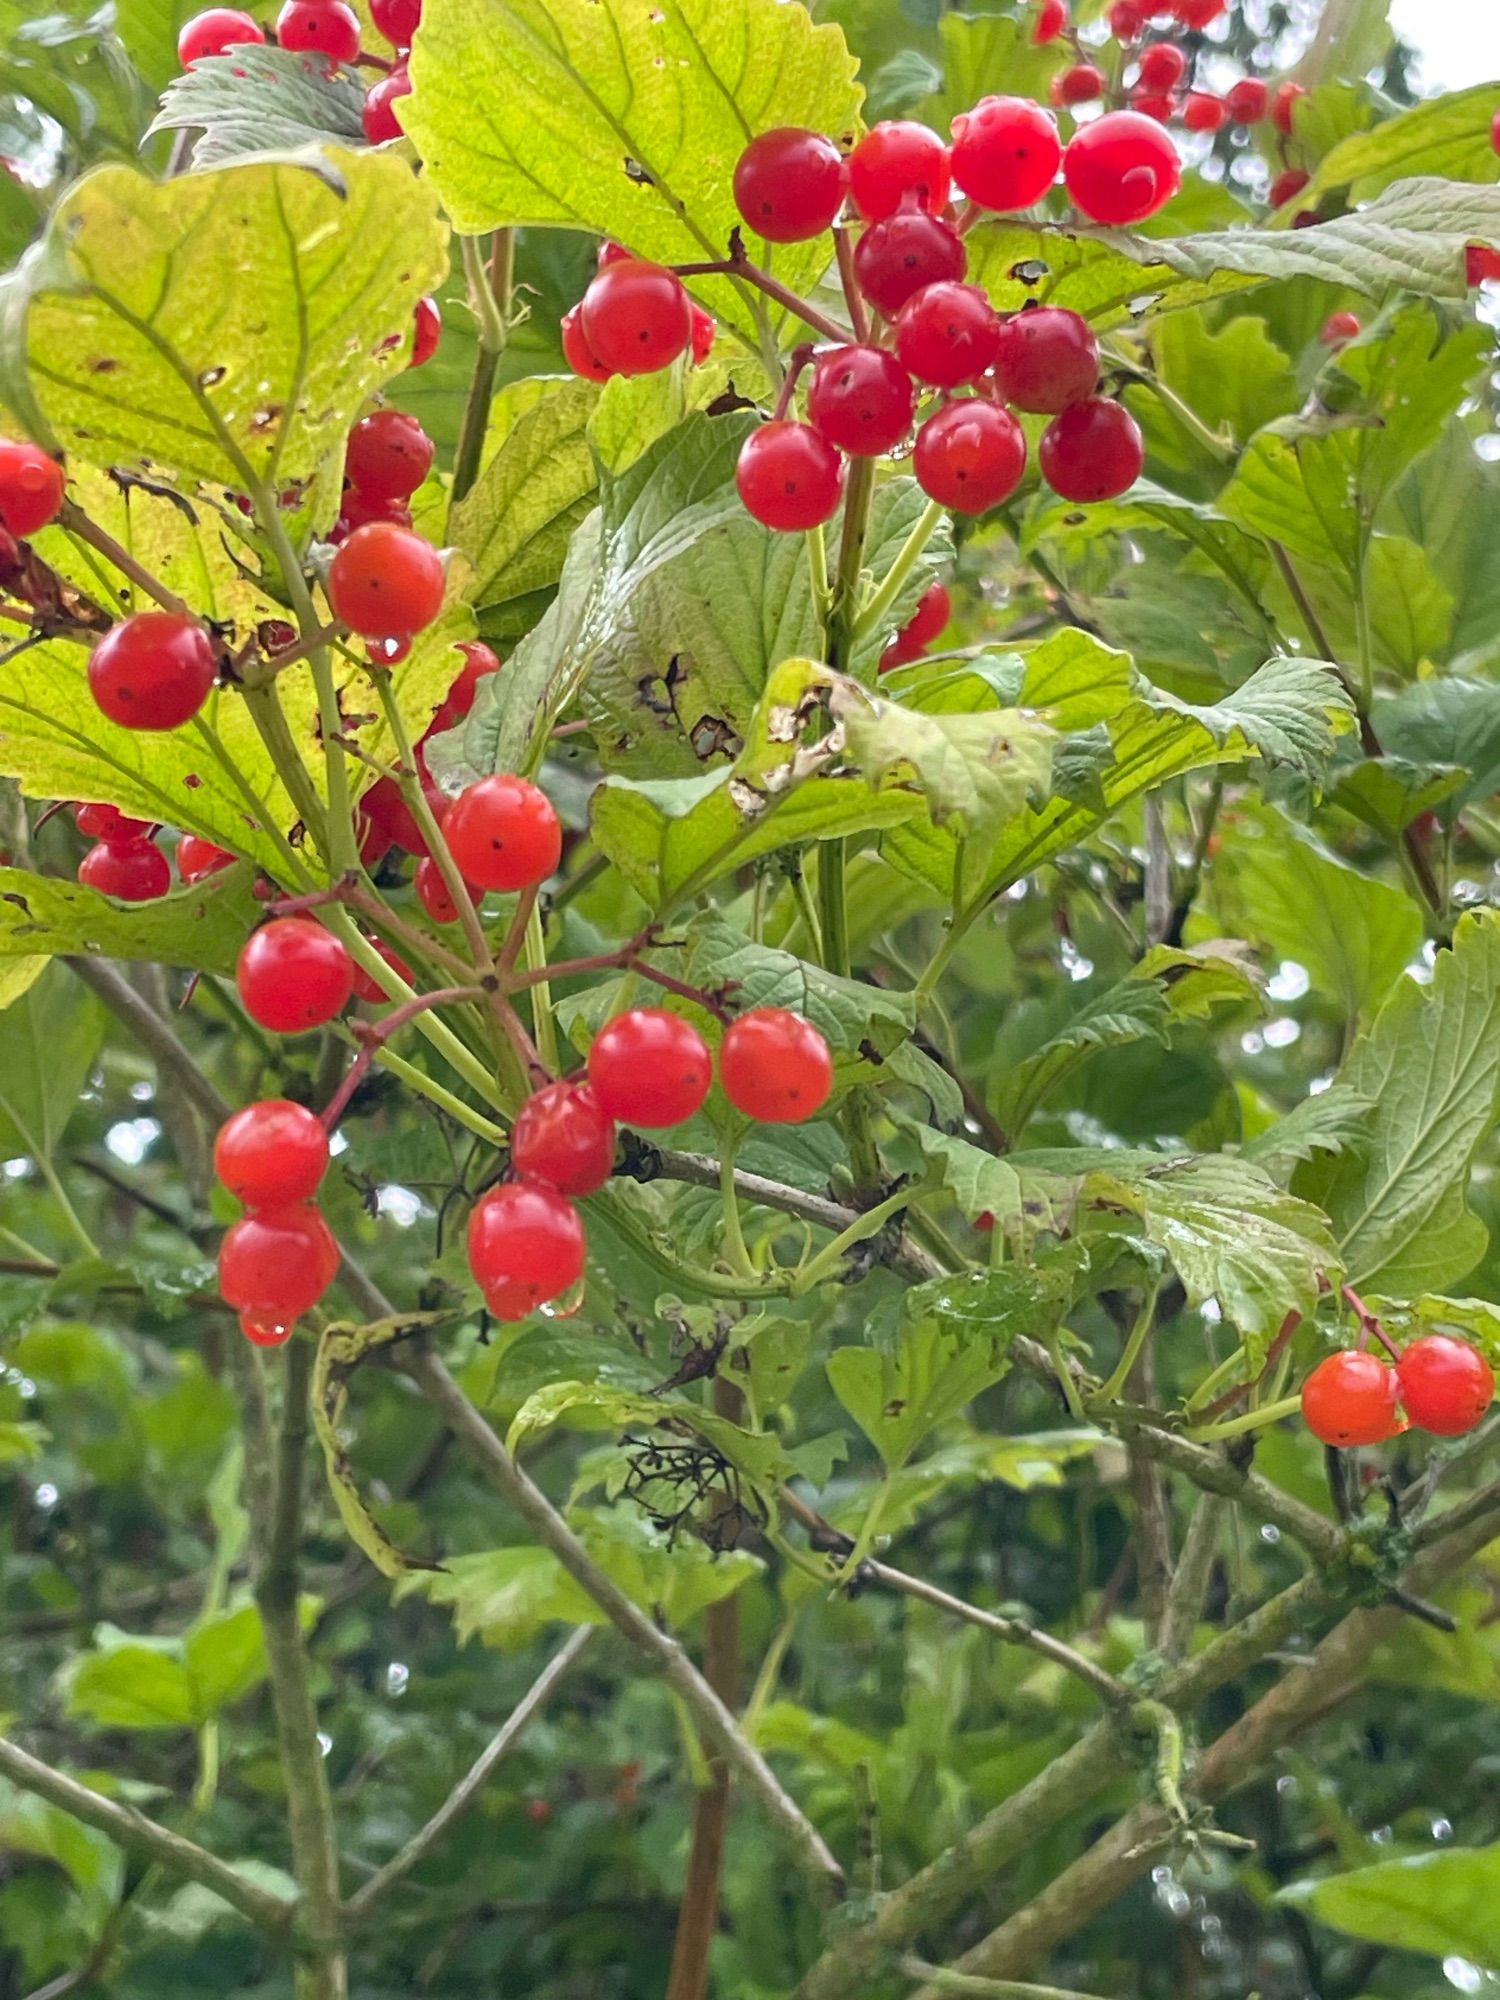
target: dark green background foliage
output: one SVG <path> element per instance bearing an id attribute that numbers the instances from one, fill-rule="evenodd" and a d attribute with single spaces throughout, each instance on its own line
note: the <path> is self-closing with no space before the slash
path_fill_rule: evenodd
<path id="1" fill-rule="evenodd" d="M 788 1211 L 860 1193 L 847 1135 L 872 1117 L 887 1182 L 921 1198 L 805 1286 L 744 1276 L 715 1189 L 647 1153 L 588 1205 L 591 1275 L 577 1315 L 482 1326 L 461 1252 L 464 1215 L 498 1155 L 422 1088 L 466 1089 L 411 1037 L 409 1081 L 376 1068 L 347 1116 L 324 1207 L 367 1282 L 332 1295 L 333 1318 L 369 1322 L 375 1293 L 432 1318 L 434 1347 L 608 1576 L 698 1658 L 737 1608 L 743 1729 L 850 1873 L 849 1902 L 830 1917 L 754 1798 L 736 1786 L 711 1974 L 720 2000 L 893 2000 L 924 1985 L 911 1958 L 1136 2000 L 1424 2000 L 1500 1979 L 1500 1544 L 1410 1571 L 1450 1503 L 1490 1526 L 1492 1451 L 1410 1435 L 1340 1465 L 1292 1419 L 1166 1451 L 1252 1377 L 1272 1402 L 1355 1329 L 1337 1281 L 1355 1282 L 1397 1336 L 1454 1326 L 1500 1361 L 1495 1112 L 1500 1066 L 1500 599 L 1491 326 L 1461 277 L 1465 241 L 1500 243 L 1492 85 L 1417 105 L 1379 5 L 1329 4 L 1293 143 L 1320 226 L 1271 226 L 1261 196 L 1284 151 L 1270 130 L 1218 137 L 1143 242 L 988 222 L 971 237 L 974 274 L 1014 309 L 1034 258 L 1105 337 L 1107 373 L 1146 431 L 1147 478 L 1122 501 L 1080 511 L 1038 489 L 925 548 L 895 612 L 941 568 L 956 607 L 941 653 L 892 676 L 877 720 L 826 669 L 799 540 L 774 545 L 736 508 L 729 475 L 765 373 L 724 342 L 701 375 L 595 392 L 561 376 L 556 327 L 636 187 L 603 179 L 572 230 L 545 226 L 463 149 L 489 119 L 557 159 L 517 62 L 535 4 L 429 0 L 413 126 L 432 171 L 340 157 L 367 218 L 409 200 L 412 261 L 449 259 L 431 188 L 460 230 L 519 225 L 515 302 L 478 485 L 450 511 L 435 479 L 418 519 L 459 551 L 457 603 L 400 685 L 414 713 L 476 628 L 512 657 L 432 763 L 446 777 L 539 767 L 572 835 L 547 939 L 554 961 L 608 952 L 660 915 L 673 973 L 809 1012 L 834 1049 L 841 1119 L 745 1135 L 720 1095 L 672 1144 L 778 1182 L 739 1215 L 758 1272 L 827 1248 L 831 1230 Z M 214 1291 L 213 1248 L 233 1209 L 208 1172 L 203 1106 L 119 1008 L 144 1001 L 224 1099 L 325 1099 L 346 1055 L 333 1037 L 274 1042 L 245 1021 L 228 974 L 256 906 L 244 865 L 207 893 L 128 915 L 7 873 L 0 926 L 0 1722 L 32 1755 L 180 1831 L 277 1897 L 297 1894 L 287 1820 L 307 1777 L 277 1747 L 251 1523 L 267 1477 L 242 1443 L 260 1381 L 278 1405 L 288 1357 L 256 1370 Z M 690 1705 L 608 1625 L 402 1369 L 367 1360 L 333 1421 L 353 1468 L 336 1499 L 310 1446 L 295 1580 L 348 1897 L 434 1813 L 580 1620 L 599 1629 L 463 1819 L 353 1933 L 347 1986 L 361 2000 L 524 1993 L 531 2000 L 656 2000 L 666 1989 L 704 1747 Z M 76 178 L 102 161 L 181 169 L 184 124 L 233 161 L 257 144 L 361 143 L 347 82 L 267 141 L 222 76 L 168 108 L 179 0 L 52 11 L 0 4 L 0 263 L 16 265 L 55 202 L 134 204 L 169 257 L 172 189 Z M 211 1893 L 0 1779 L 0 2000 L 291 1995 L 291 1959 Z M 178 739 L 133 770 L 77 723 L 78 654 L 54 645 L 0 663 L 4 844 L 16 865 L 71 878 L 81 844 L 30 800 L 106 796 L 231 839 L 239 801 L 183 785 Z M 58 236 L 10 281 L 5 402 L 65 435 L 78 492 L 229 621 L 286 613 L 274 586 L 235 574 L 214 512 L 191 534 L 167 500 L 119 500 L 86 448 Z M 1016 6 L 823 0 L 862 65 L 866 116 L 947 117 L 992 88 L 1043 93 L 1063 53 L 1032 49 Z M 1106 1724 L 1087 1676 L 869 1573 L 848 1589 L 785 1491 L 911 1579 L 1056 1636 L 1142 1702 L 1296 1585 L 1287 1625 L 1184 1705 L 1185 1761 L 1151 1708 Z M 479 348 L 455 236 L 439 358 L 391 385 L 453 462 Z M 886 1934 L 904 1884 L 1033 1782 L 1054 1787 L 1026 1836 Z M 799 704 L 845 729 L 772 823 L 733 802 L 784 771 L 774 714 Z M 1286 6 L 1234 6 L 1214 69 L 1277 74 L 1306 44 Z M 822 970 L 813 890 L 846 839 L 853 978 Z M 616 973 L 562 979 L 550 996 L 568 1064 L 621 991 Z M 370 384 L 290 452 L 324 528 L 342 437 Z M 868 564 L 889 568 L 921 508 L 898 467 L 878 493 Z M 177 465 L 148 398 L 121 449 L 203 503 L 203 468 Z M 1163 1638 L 1151 1526 L 1203 1562 Z M 103 996 L 53 958 L 88 945 L 129 968 Z M 470 89 L 443 53 L 478 23 L 494 52 Z M 804 86 L 843 118 L 855 102 L 826 49 Z M 365 1509 L 410 1567 L 393 1583 L 371 1563 Z M 263 206 L 275 171 L 248 159 L 218 170 Z M 1335 355 L 1315 336 L 1343 308 L 1365 332 Z M 686 260 L 663 204 L 640 248 Z M 1136 1370 L 1110 1383 L 1133 1325 L 1149 1335 Z M 1392 1607 L 1415 1573 L 1438 1619 Z M 868 676 L 880 634 L 840 664 Z"/>

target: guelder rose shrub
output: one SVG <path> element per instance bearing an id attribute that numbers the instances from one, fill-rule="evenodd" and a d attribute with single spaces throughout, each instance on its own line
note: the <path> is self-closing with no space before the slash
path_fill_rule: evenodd
<path id="1" fill-rule="evenodd" d="M 1026 1 L 921 23 L 891 0 L 809 11 L 789 0 L 288 0 L 283 8 L 53 23 L 69 86 L 46 85 L 24 23 L 5 52 L 28 150 L 8 185 L 0 439 L 1 1154 L 0 1467 L 11 1491 L 0 1597 L 10 1733 L 0 1740 L 0 1994 L 532 1994 L 751 2000 L 1021 1992 L 1414 1994 L 1482 1960 L 1500 1863 L 1479 1773 L 1498 1751 L 1487 1640 L 1500 1490 L 1490 1445 L 1500 1288 L 1492 1241 L 1500 1048 L 1492 283 L 1500 269 L 1500 85 L 1417 101 L 1379 9 L 1339 10 L 1307 46 L 1218 0 Z"/>

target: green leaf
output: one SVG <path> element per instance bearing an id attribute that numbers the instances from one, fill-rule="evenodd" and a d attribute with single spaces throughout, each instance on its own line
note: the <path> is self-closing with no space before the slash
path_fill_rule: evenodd
<path id="1" fill-rule="evenodd" d="M 1252 287 L 1261 280 L 1228 269 L 1207 273 L 1182 271 L 1153 256 L 1145 238 L 1131 240 L 1128 249 L 1102 231 L 1092 239 L 1060 228 L 984 219 L 967 236 L 969 280 L 982 286 L 1001 311 L 1019 311 L 1044 285 L 1046 301 L 1081 313 L 1100 331 L 1109 331 Z"/>
<path id="2" fill-rule="evenodd" d="M 430 0 L 411 56 L 413 90 L 402 119 L 456 228 L 472 233 L 508 224 L 561 226 L 619 239 L 638 254 L 667 264 L 723 257 L 738 218 L 731 177 L 738 155 L 755 132 L 786 124 L 838 135 L 852 131 L 860 100 L 853 62 L 836 27 L 814 27 L 805 9 L 769 0 L 447 0 Z M 807 290 L 821 276 L 829 253 L 821 242 L 775 246 L 776 277 L 796 290 Z M 754 322 L 745 289 L 718 280 L 694 284 L 719 316 L 747 330 Z"/>
<path id="3" fill-rule="evenodd" d="M 912 993 L 890 990 L 831 973 L 787 951 L 754 943 L 717 914 L 704 914 L 686 927 L 684 947 L 662 947 L 651 955 L 685 981 L 706 990 L 731 983 L 739 1008 L 779 1007 L 802 1015 L 822 1032 L 835 1056 L 855 1055 L 870 1035 L 889 1045 L 911 1033 L 916 1023 Z"/>
<path id="4" fill-rule="evenodd" d="M 509 1650 L 524 1646 L 551 1622 L 602 1623 L 603 1613 L 546 1548 L 523 1546 L 449 1557 L 442 1571 L 413 1573 L 400 1584 L 400 1592 L 418 1591 L 432 1602 L 452 1610 L 460 1644 L 477 1635 L 487 1645 Z"/>
<path id="5" fill-rule="evenodd" d="M 1232 837 L 1216 857 L 1208 892 L 1215 925 L 1306 967 L 1316 991 L 1331 998 L 1349 1020 L 1368 1020 L 1415 957 L 1423 938 L 1421 915 L 1402 889 L 1357 871 L 1326 848 L 1311 831 L 1267 808 L 1236 813 Z"/>
<path id="6" fill-rule="evenodd" d="M 914 1140 L 927 1166 L 934 1170 L 968 1222 L 977 1223 L 984 1215 L 992 1218 L 994 1227 L 1006 1229 L 1020 1211 L 1021 1185 L 1014 1168 L 1008 1162 L 962 1138 L 902 1118 L 901 1127 Z"/>
<path id="7" fill-rule="evenodd" d="M 1403 1343 L 1429 1333 L 1446 1333 L 1465 1339 L 1480 1347 L 1493 1367 L 1500 1363 L 1500 1305 L 1480 1298 L 1455 1298 L 1425 1292 L 1411 1299 L 1396 1299 L 1374 1292 L 1363 1294 L 1366 1306 L 1397 1341 Z"/>
<path id="8" fill-rule="evenodd" d="M 158 469 L 243 491 L 246 472 L 277 487 L 311 479 L 337 450 L 364 401 L 404 365 L 415 303 L 447 268 L 447 235 L 431 185 L 391 154 L 341 152 L 219 168 L 158 183 L 121 165 L 100 168 L 76 184 L 56 209 L 46 238 L 5 283 L 4 310 L 11 378 L 43 433 L 88 464 L 149 461 Z"/>
<path id="9" fill-rule="evenodd" d="M 1361 1095 L 1342 1079 L 1336 1079 L 1327 1089 L 1306 1098 L 1243 1146 L 1241 1156 L 1280 1182 L 1289 1179 L 1296 1164 L 1313 1158 L 1316 1153 L 1337 1153 L 1347 1149 L 1361 1150 L 1365 1139 L 1365 1121 L 1374 1101 Z"/>
<path id="10" fill-rule="evenodd" d="M 34 1462 L 40 1456 L 49 1435 L 44 1426 L 36 1422 L 0 1420 L 0 1468 Z"/>
<path id="11" fill-rule="evenodd" d="M 1465 1201 L 1468 1176 L 1476 1151 L 1493 1126 L 1500 1078 L 1500 916 L 1486 912 L 1462 918 L 1450 949 L 1437 954 L 1429 987 L 1408 979 L 1399 983 L 1340 1071 L 1341 1080 L 1375 1104 L 1367 1122 L 1367 1154 L 1318 1164 L 1299 1176 L 1298 1184 L 1330 1214 L 1351 1282 L 1400 1295 L 1445 1288 L 1472 1268 L 1486 1249 L 1487 1230 Z"/>
<path id="12" fill-rule="evenodd" d="M 995 15 L 968 16 L 949 11 L 937 23 L 943 88 L 924 102 L 915 114 L 936 130 L 946 133 L 956 115 L 971 108 L 981 97 L 999 92 L 1045 101 L 1052 77 L 1066 64 L 1066 45 L 1055 40 L 1037 47 L 1024 19 Z"/>
<path id="13" fill-rule="evenodd" d="M 506 1447 L 514 1454 L 528 1437 L 570 1416 L 584 1420 L 584 1427 L 620 1430 L 663 1429 L 680 1434 L 696 1435 L 759 1488 L 771 1490 L 777 1480 L 787 1477 L 792 1469 L 776 1436 L 755 1434 L 685 1398 L 641 1394 L 597 1382 L 556 1381 L 535 1392 L 519 1410 L 507 1434 Z"/>
<path id="14" fill-rule="evenodd" d="M 5 1060 L 0 1065 L 0 1153 L 50 1161 L 78 1105 L 104 1036 L 106 1018 L 100 1001 L 63 967 L 51 967 L 5 1013 Z"/>
<path id="15" fill-rule="evenodd" d="M 1491 182 L 1500 177 L 1500 161 L 1491 142 L 1490 129 L 1495 107 L 1494 85 L 1485 82 L 1467 90 L 1436 96 L 1341 141 L 1323 157 L 1305 198 L 1309 203 L 1323 190 L 1352 186 L 1355 198 L 1365 202 L 1396 180 L 1419 176 L 1469 183 Z"/>
<path id="16" fill-rule="evenodd" d="M 1483 1848 L 1449 1848 L 1390 1859 L 1321 1880 L 1291 1884 L 1278 1898 L 1306 1911 L 1334 1929 L 1401 1951 L 1424 1952 L 1435 1957 L 1459 1957 L 1485 1967 L 1500 1968 L 1500 1845 Z"/>
<path id="17" fill-rule="evenodd" d="M 252 1602 L 196 1623 L 184 1640 L 184 1665 L 190 1683 L 195 1721 L 202 1724 L 261 1684 L 267 1673 L 265 1639 L 260 1612 Z"/>
<path id="18" fill-rule="evenodd" d="M 145 905 L 121 905 L 82 884 L 57 877 L 43 877 L 26 870 L 0 868 L 0 976 L 13 965 L 45 964 L 47 957 L 67 954 L 100 953 L 225 974 L 232 972 L 245 938 L 258 913 L 251 871 L 242 868 L 224 871 L 195 886 Z"/>
<path id="19" fill-rule="evenodd" d="M 103 1728 L 146 1731 L 189 1728 L 198 1720 L 190 1677 L 173 1641 L 140 1643 L 106 1626 L 96 1638 L 102 1649 L 81 1655 L 69 1670 L 67 1712 Z"/>
<path id="20" fill-rule="evenodd" d="M 1275 418 L 1295 410 L 1301 401 L 1290 361 L 1269 335 L 1265 321 L 1246 312 L 1214 330 L 1201 312 L 1178 312 L 1165 317 L 1152 334 L 1152 354 L 1161 380 L 1185 399 L 1202 422 L 1215 431 L 1241 441 Z M 1170 416 L 1155 420 L 1161 405 L 1147 392 L 1131 400 L 1138 417 L 1152 416 L 1150 427 L 1158 436 L 1171 437 L 1173 427 Z M 1174 442 L 1181 453 L 1181 432 Z"/>
<path id="21" fill-rule="evenodd" d="M 362 147 L 365 142 L 361 115 L 366 91 L 354 70 L 330 67 L 319 59 L 265 45 L 236 54 L 202 59 L 167 83 L 161 107 L 148 132 L 191 130 L 200 132 L 192 154 L 194 167 L 207 170 L 243 156 L 293 152 L 304 147 Z"/>
<path id="22" fill-rule="evenodd" d="M 1416 765 L 1441 767 L 1458 776 L 1459 783 L 1445 802 L 1445 820 L 1473 801 L 1490 797 L 1500 780 L 1500 688 L 1493 683 L 1456 675 L 1423 680 L 1374 705 L 1371 718 L 1385 748 Z"/>

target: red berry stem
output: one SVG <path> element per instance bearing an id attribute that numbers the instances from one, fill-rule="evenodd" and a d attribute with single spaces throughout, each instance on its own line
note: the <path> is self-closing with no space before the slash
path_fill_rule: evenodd
<path id="1" fill-rule="evenodd" d="M 478 986 L 451 986 L 420 995 L 395 1007 L 377 1023 L 354 1023 L 351 1028 L 361 1045 L 359 1051 L 321 1115 L 323 1126 L 332 1134 L 350 1100 L 368 1072 L 381 1048 L 420 1014 L 431 1009 L 485 998 L 485 990 Z"/>
<path id="2" fill-rule="evenodd" d="M 65 498 L 55 518 L 56 525 L 91 547 L 160 608 L 181 617 L 194 618 L 196 614 L 189 605 L 134 557 L 129 551 L 102 528 L 73 500 Z"/>
<path id="3" fill-rule="evenodd" d="M 788 359 L 787 371 L 773 410 L 773 421 L 780 421 L 786 418 L 799 379 L 813 360 L 815 350 L 811 344 L 802 344 L 793 349 Z"/>
<path id="4" fill-rule="evenodd" d="M 1373 1313 L 1351 1285 L 1345 1283 L 1341 1288 L 1341 1294 L 1357 1315 L 1361 1326 L 1360 1351 L 1364 1350 L 1372 1338 L 1379 1342 L 1393 1361 L 1400 1361 L 1402 1351 L 1389 1337 L 1377 1315 Z"/>
<path id="5" fill-rule="evenodd" d="M 407 923 L 382 897 L 366 889 L 357 877 L 350 875 L 327 887 L 292 897 L 278 898 L 267 905 L 268 915 L 276 917 L 300 915 L 321 908 L 341 906 L 362 916 L 372 927 L 387 932 L 407 950 L 430 959 L 463 978 L 472 978 L 476 968 L 425 932 Z"/>
<path id="6" fill-rule="evenodd" d="M 866 302 L 857 281 L 854 259 L 854 241 L 847 229 L 836 226 L 833 232 L 840 280 L 856 341 L 863 344 L 870 338 L 870 319 Z"/>
<path id="7" fill-rule="evenodd" d="M 850 332 L 752 262 L 745 252 L 737 229 L 731 237 L 731 255 L 725 259 L 674 265 L 670 267 L 680 279 L 703 275 L 720 275 L 739 279 L 754 286 L 830 340 L 843 343 L 850 339 Z"/>

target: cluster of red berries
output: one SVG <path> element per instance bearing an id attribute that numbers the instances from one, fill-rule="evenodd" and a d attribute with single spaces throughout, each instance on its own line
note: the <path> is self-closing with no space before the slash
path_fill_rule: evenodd
<path id="1" fill-rule="evenodd" d="M 214 1150 L 215 1169 L 220 1180 L 248 1211 L 229 1228 L 221 1242 L 218 1265 L 220 1295 L 239 1312 L 242 1331 L 259 1346 L 277 1346 L 289 1338 L 298 1317 L 316 1305 L 332 1281 L 341 1260 L 336 1240 L 314 1198 L 329 1162 L 329 1137 L 321 1120 L 304 1107 L 281 1098 L 252 1103 L 230 1117 L 218 1132 Z"/>
<path id="2" fill-rule="evenodd" d="M 537 1091 L 519 1111 L 511 1136 L 511 1168 L 517 1178 L 487 1191 L 471 1213 L 468 1234 L 469 1265 L 492 1315 L 514 1321 L 571 1291 L 583 1278 L 586 1256 L 585 1228 L 572 1202 L 601 1188 L 613 1172 L 618 1124 L 653 1130 L 679 1125 L 700 1110 L 712 1083 L 713 1061 L 709 1046 L 689 1021 L 664 1009 L 636 1008 L 617 1016 L 602 1028 L 589 1049 L 585 1079 L 556 1081 Z M 719 1050 L 719 1080 L 732 1105 L 761 1123 L 799 1123 L 817 1114 L 833 1089 L 833 1065 L 821 1031 L 800 1016 L 778 1008 L 755 1008 L 728 1025 Z"/>
<path id="3" fill-rule="evenodd" d="M 580 301 L 563 315 L 560 330 L 563 353 L 574 373 L 601 384 L 617 375 L 630 376 L 656 372 L 689 352 L 694 364 L 703 364 L 712 350 L 717 326 L 711 314 L 690 300 L 679 276 L 665 266 L 636 258 L 618 244 L 607 240 L 599 249 L 597 271 Z"/>
<path id="4" fill-rule="evenodd" d="M 368 142 L 376 146 L 403 136 L 396 103 L 412 89 L 406 64 L 410 46 L 422 14 L 422 0 L 370 0 L 369 13 L 375 29 L 398 53 L 366 95 L 362 121 Z M 343 0 L 286 0 L 275 23 L 275 41 L 281 49 L 320 58 L 329 68 L 352 65 L 360 59 L 361 25 L 357 12 Z M 190 19 L 180 31 L 177 46 L 179 60 L 185 69 L 204 59 L 223 55 L 238 47 L 263 45 L 268 37 L 252 16 L 238 9 L 214 7 Z"/>
<path id="5" fill-rule="evenodd" d="M 1496 1390 L 1493 1370 L 1472 1344 L 1449 1335 L 1436 1334 L 1419 1337 L 1403 1350 L 1394 1364 L 1371 1352 L 1349 1350 L 1326 1357 L 1309 1375 L 1300 1394 L 1304 1418 L 1315 1436 L 1329 1446 L 1349 1447 L 1379 1443 L 1396 1436 L 1410 1424 L 1441 1437 L 1460 1436 L 1474 1429 L 1491 1405 Z"/>
<path id="6" fill-rule="evenodd" d="M 943 581 L 935 580 L 925 590 L 908 622 L 885 647 L 879 662 L 879 671 L 884 673 L 922 658 L 949 623 L 952 611 L 951 595 Z"/>
<path id="7" fill-rule="evenodd" d="M 124 815 L 113 804 L 77 803 L 72 812 L 79 831 L 96 843 L 84 856 L 78 867 L 78 881 L 122 902 L 147 902 L 165 895 L 171 887 L 172 871 L 167 856 L 156 843 L 157 825 Z M 177 841 L 175 855 L 179 880 L 185 885 L 194 885 L 235 862 L 235 855 L 198 836 L 183 833 Z"/>

